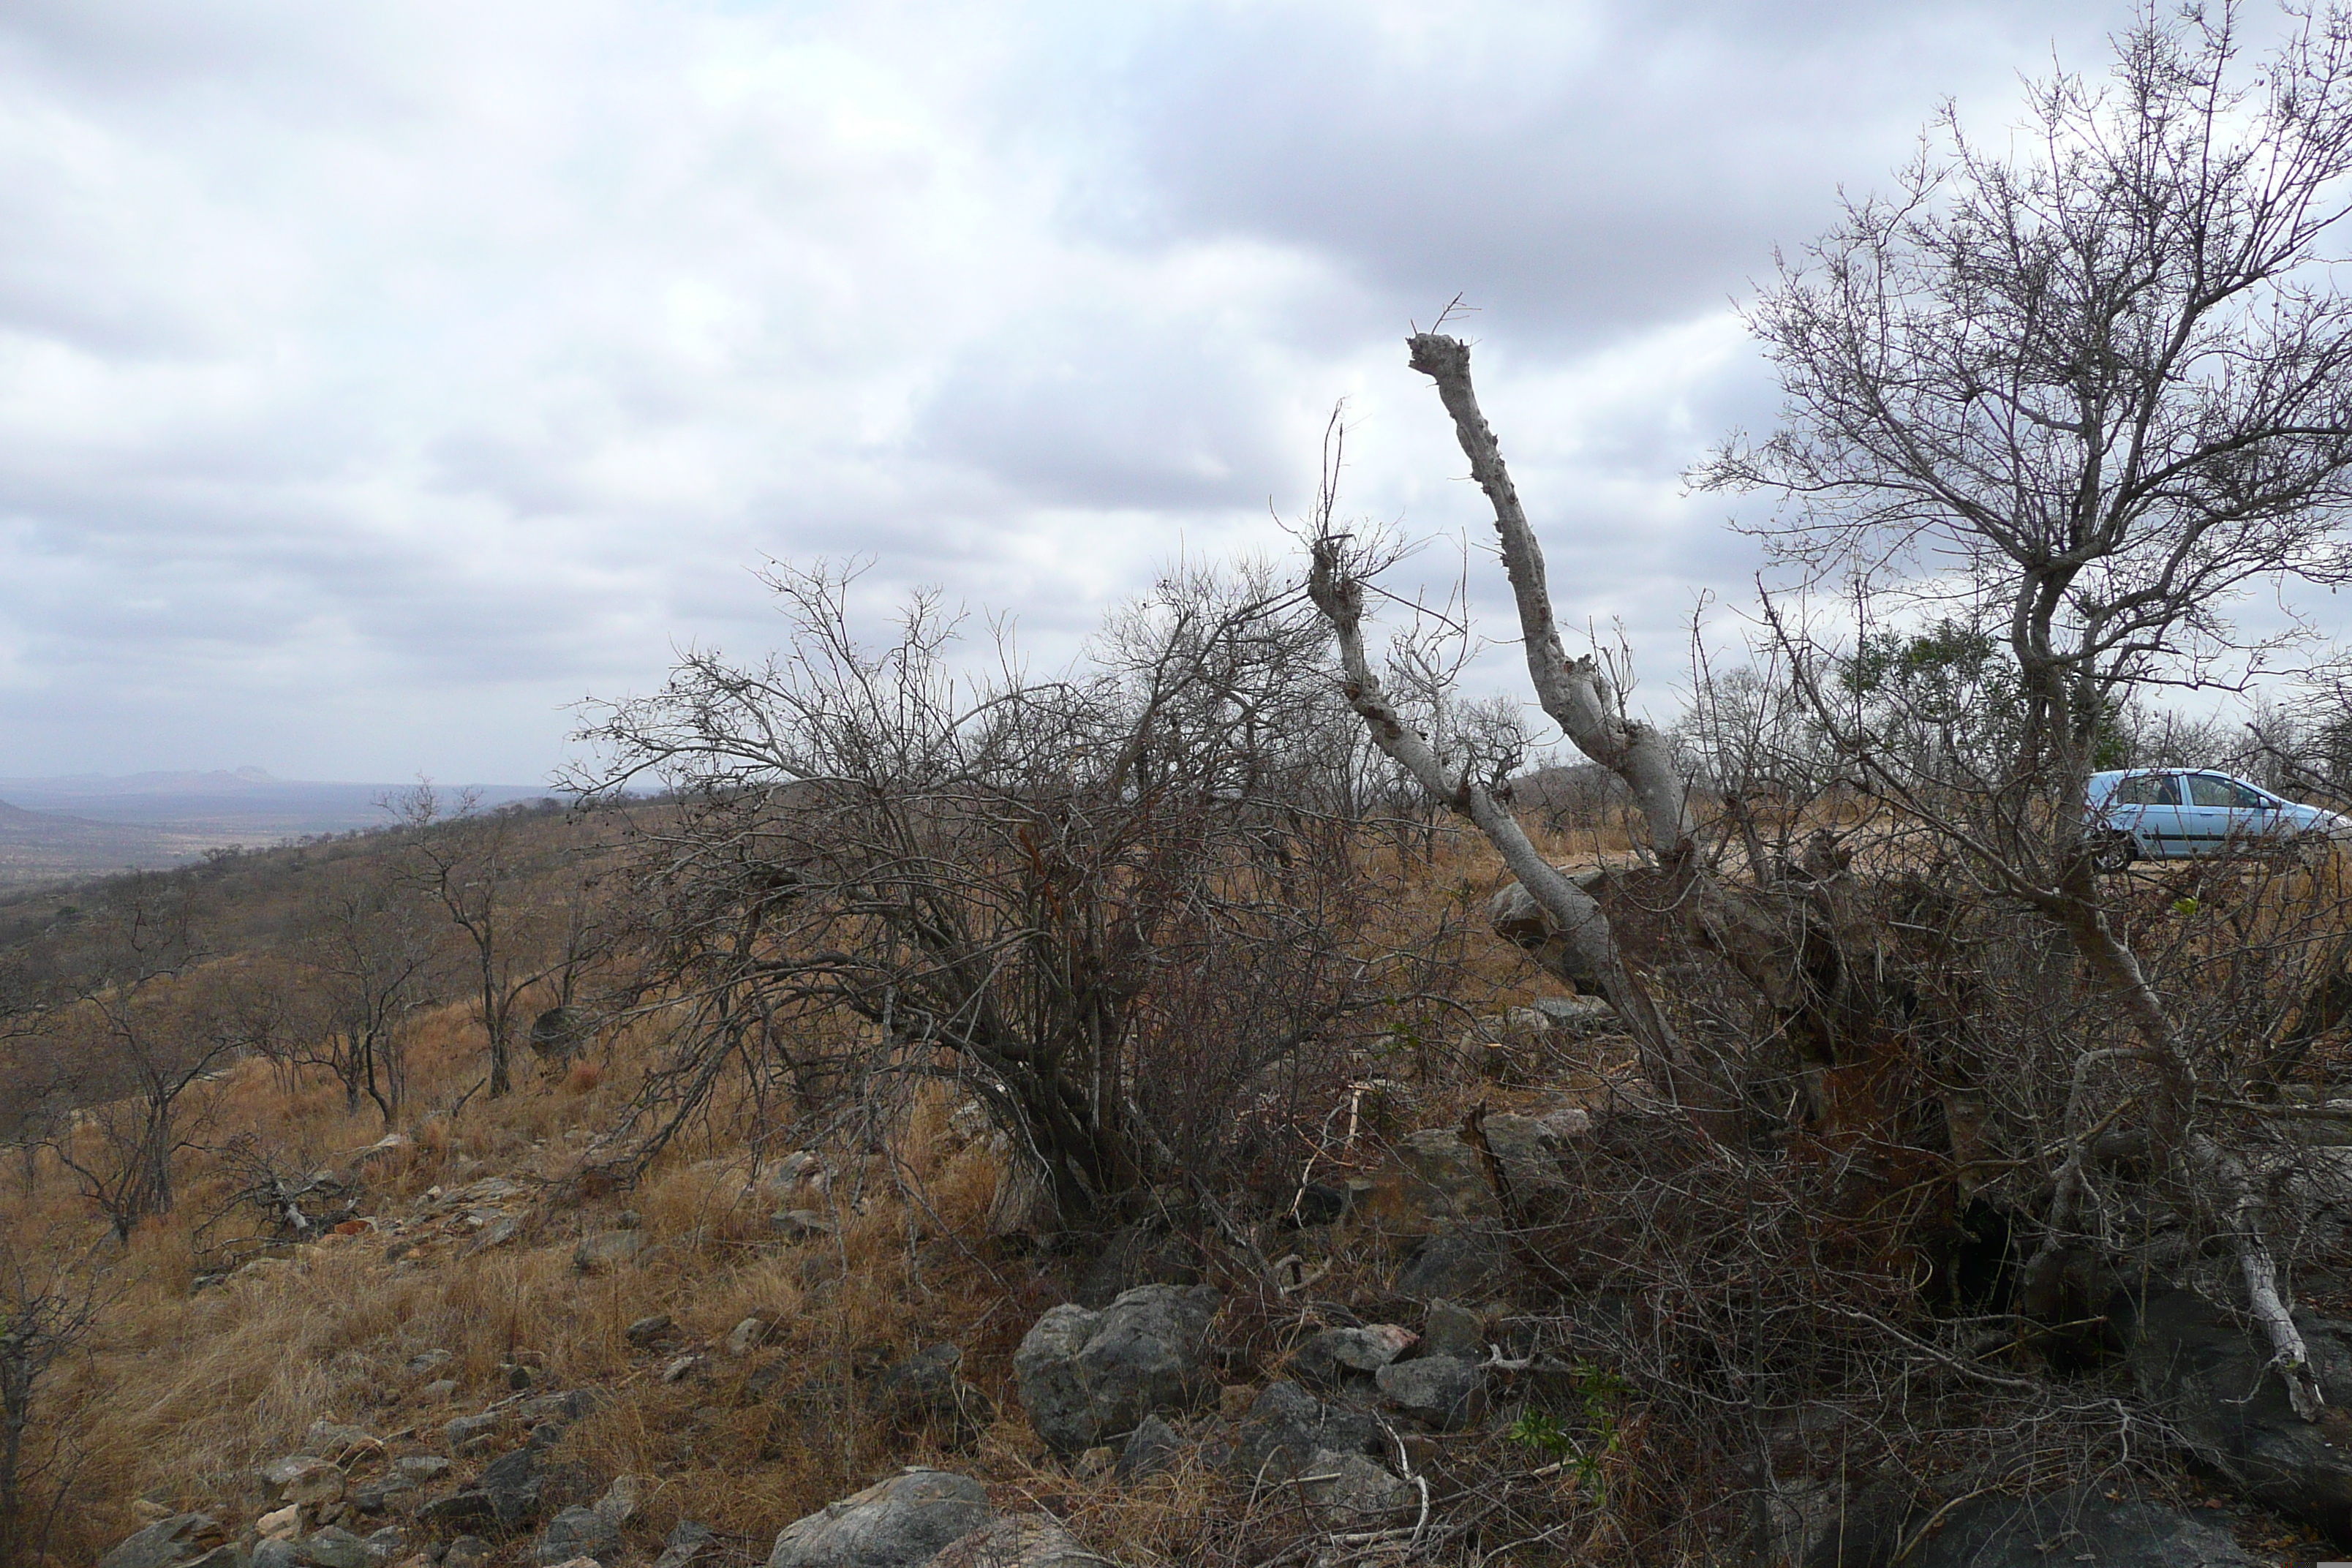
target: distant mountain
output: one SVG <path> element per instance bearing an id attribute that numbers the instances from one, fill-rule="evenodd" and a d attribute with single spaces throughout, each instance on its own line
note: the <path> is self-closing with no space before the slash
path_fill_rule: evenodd
<path id="1" fill-rule="evenodd" d="M 279 780 L 256 766 L 207 772 L 154 772 L 128 775 L 81 775 L 43 778 L 0 778 L 0 797 L 37 811 L 68 815 L 103 822 L 135 824 L 203 835 L 216 842 L 268 843 L 282 837 L 382 826 L 391 819 L 381 803 L 414 786 L 403 784 Z M 452 804 L 470 787 L 485 807 L 539 798 L 551 793 L 542 785 L 436 786 L 445 801 Z"/>
<path id="2" fill-rule="evenodd" d="M 62 793 L 86 796 L 226 795 L 243 795 L 287 784 L 260 768 L 248 766 L 233 770 L 150 772 L 128 775 L 83 774 L 38 779 L 14 779 L 0 781 L 0 789 L 22 786 L 35 794 Z"/>
<path id="3" fill-rule="evenodd" d="M 0 884 L 186 864 L 207 849 L 236 844 L 258 847 L 284 839 L 384 826 L 392 820 L 383 803 L 411 785 L 278 780 L 258 768 L 0 780 Z M 451 807 L 470 790 L 484 808 L 545 797 L 545 787 L 505 785 L 436 787 Z"/>

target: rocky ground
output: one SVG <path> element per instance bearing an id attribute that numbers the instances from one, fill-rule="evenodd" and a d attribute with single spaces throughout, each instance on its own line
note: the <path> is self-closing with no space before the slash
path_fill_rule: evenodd
<path id="1" fill-rule="evenodd" d="M 1280 1226 L 1237 1227 L 1223 1242 L 1272 1287 L 1244 1299 L 1183 1258 L 1180 1233 L 1221 1228 L 1196 1194 L 1167 1194 L 1169 1213 L 1095 1239 L 1060 1266 L 1068 1298 L 1037 1309 L 1012 1291 L 990 1310 L 1023 1312 L 1009 1365 L 948 1341 L 858 1364 L 853 1402 L 784 1343 L 792 1326 L 772 1312 L 700 1330 L 657 1311 L 614 1327 L 609 1368 L 589 1380 L 522 1343 L 485 1379 L 441 1345 L 409 1348 L 356 1407 L 207 1500 L 163 1489 L 137 1505 L 150 1522 L 103 1556 L 99 1568 L 319 1568 L 770 1564 L 770 1568 L 1071 1568 L 1108 1563 L 1101 1507 L 1190 1509 L 1249 1561 L 1314 1567 L 1461 1560 L 1462 1542 L 1547 1491 L 1570 1499 L 1610 1462 L 1600 1435 L 1546 1426 L 1530 1415 L 1594 1378 L 1524 1314 L 1506 1213 L 1571 1185 L 1579 1147 L 1613 1110 L 1608 1071 L 1518 1085 L 1501 1044 L 1482 1094 L 1507 1106 L 1475 1124 L 1369 1129 L 1414 1104 L 1401 1087 L 1368 1089 L 1364 1161 L 1306 1177 Z M 2258 1344 L 2222 1311 L 2185 1290 L 2155 1289 L 2122 1327 L 2130 1384 L 2193 1478 L 2163 1498 L 2078 1484 L 1932 1495 L 1858 1481 L 1790 1481 L 1775 1535 L 1785 1561 L 1813 1568 L 2278 1563 L 2319 1562 L 2352 1527 L 2352 1324 L 2310 1315 L 2303 1324 L 2331 1410 L 2317 1426 L 2294 1419 Z M 694 1255 L 695 1239 L 547 1177 L 588 1134 L 576 1129 L 502 1170 L 394 1201 L 372 1197 L 370 1170 L 409 1151 L 395 1134 L 281 1193 L 298 1243 L 198 1282 L 201 1292 L 257 1304 L 344 1265 L 393 1282 L 510 1251 L 544 1254 L 579 1281 L 658 1275 Z M 688 1428 L 762 1414 L 770 1447 L 824 1441 L 805 1413 L 856 1407 L 905 1442 L 869 1486 L 752 1535 L 648 1506 L 668 1477 L 604 1471 L 573 1437 L 629 1390 L 677 1392 Z M 839 1247 L 842 1156 L 806 1152 L 728 1178 L 767 1215 L 761 1251 L 814 1268 Z M 1488 1563 L 1577 1563 L 1590 1542 L 1573 1531 L 1479 1547 Z M 1590 1029 L 1592 1018 L 1534 1015 L 1512 1029 Z M 1263 1331 L 1267 1301 L 1302 1303 L 1272 1342 Z"/>

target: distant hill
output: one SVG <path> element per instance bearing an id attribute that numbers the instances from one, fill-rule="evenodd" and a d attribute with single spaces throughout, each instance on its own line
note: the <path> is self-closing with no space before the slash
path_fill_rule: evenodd
<path id="1" fill-rule="evenodd" d="M 409 785 L 278 780 L 259 768 L 0 780 L 0 885 L 184 864 L 210 849 L 234 844 L 258 847 L 290 838 L 383 826 L 390 820 L 381 803 Z M 443 799 L 452 805 L 470 786 L 486 808 L 546 796 L 551 791 L 534 785 L 442 786 Z"/>

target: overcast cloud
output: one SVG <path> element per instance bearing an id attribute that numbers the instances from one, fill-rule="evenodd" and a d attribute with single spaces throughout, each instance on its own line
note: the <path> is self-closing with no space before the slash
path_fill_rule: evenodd
<path id="1" fill-rule="evenodd" d="M 509 0 L 365 7 L 264 1 L 7 0 L 0 22 L 0 775 L 258 764 L 289 778 L 540 780 L 566 755 L 567 702 L 651 687 L 688 641 L 752 657 L 779 635 L 749 570 L 765 557 L 874 556 L 865 590 L 878 607 L 918 584 L 1018 617 L 1024 640 L 1050 658 L 1166 558 L 1283 545 L 1268 513 L 1303 510 L 1329 407 L 1351 399 L 1348 508 L 1433 536 L 1484 525 L 1434 398 L 1402 363 L 1406 327 L 1465 294 L 1486 400 L 1544 535 L 1566 617 L 1622 617 L 1664 685 L 1697 593 L 1742 597 L 1753 555 L 1676 477 L 1728 425 L 1768 423 L 1773 397 L 1729 303 L 1828 219 L 1837 188 L 1880 184 L 1942 95 L 1982 125 L 2012 118 L 2018 68 L 2101 63 L 2113 16 L 2034 5 L 792 5 Z"/>

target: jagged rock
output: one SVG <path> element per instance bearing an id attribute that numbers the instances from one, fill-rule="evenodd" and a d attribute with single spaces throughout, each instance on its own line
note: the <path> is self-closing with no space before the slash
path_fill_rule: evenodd
<path id="1" fill-rule="evenodd" d="M 453 1468 L 452 1461 L 444 1457 L 433 1455 L 405 1456 L 394 1461 L 394 1469 L 417 1483 L 427 1483 L 438 1479 Z"/>
<path id="2" fill-rule="evenodd" d="M 702 1363 L 704 1358 L 696 1354 L 688 1354 L 675 1357 L 664 1368 L 659 1380 L 665 1384 L 673 1384 L 681 1381 L 695 1372 Z"/>
<path id="3" fill-rule="evenodd" d="M 2226 1530 L 2147 1501 L 2110 1500 L 2094 1488 L 2083 1488 L 2030 1498 L 1990 1494 L 1962 1501 L 1914 1542 L 1933 1510 L 1921 1502 L 1847 1510 L 1807 1554 L 1803 1568 L 1889 1568 L 1899 1557 L 1904 1568 L 2049 1568 L 2055 1563 L 2094 1568 L 2256 1568 L 2260 1561 L 2242 1550 Z"/>
<path id="4" fill-rule="evenodd" d="M 397 1497 L 417 1490 L 416 1480 L 396 1469 L 373 1478 L 354 1488 L 348 1495 L 351 1505 L 364 1514 L 382 1513 Z"/>
<path id="5" fill-rule="evenodd" d="M 1572 1035 L 1581 1035 L 1614 1026 L 1616 1012 L 1605 997 L 1597 994 L 1538 998 L 1530 1005 L 1530 1010 L 1538 1015 L 1548 1027 Z"/>
<path id="6" fill-rule="evenodd" d="M 1183 1445 L 1179 1434 L 1158 1415 L 1150 1415 L 1139 1424 L 1120 1451 L 1114 1468 L 1115 1478 L 1122 1483 L 1130 1483 L 1173 1468 L 1181 1457 Z"/>
<path id="7" fill-rule="evenodd" d="M 378 1560 L 361 1537 L 337 1527 L 328 1526 L 315 1531 L 296 1548 L 296 1562 L 309 1568 L 373 1568 Z"/>
<path id="8" fill-rule="evenodd" d="M 1516 1202 L 1523 1205 L 1554 1203 L 1569 1192 L 1570 1184 L 1559 1159 L 1560 1135 L 1546 1121 L 1509 1113 L 1496 1113 L 1484 1119 L 1483 1132 Z"/>
<path id="9" fill-rule="evenodd" d="M 441 1568 L 484 1568 L 491 1562 L 493 1550 L 489 1542 L 473 1535 L 463 1535 L 452 1541 L 442 1561 Z"/>
<path id="10" fill-rule="evenodd" d="M 406 1543 L 406 1531 L 395 1525 L 381 1529 L 365 1537 L 365 1543 L 373 1555 L 380 1562 L 390 1561 Z"/>
<path id="11" fill-rule="evenodd" d="M 951 1447 L 963 1447 L 974 1442 L 997 1417 L 993 1403 L 982 1391 L 960 1378 L 962 1350 L 950 1342 L 942 1342 L 925 1349 L 877 1374 L 874 1386 L 874 1406 L 882 1418 L 898 1428 L 934 1427 Z"/>
<path id="12" fill-rule="evenodd" d="M 756 1191 L 779 1203 L 786 1201 L 804 1185 L 814 1184 L 823 1172 L 822 1163 L 816 1155 L 807 1151 L 797 1151 L 786 1155 L 766 1173 L 757 1184 Z"/>
<path id="13" fill-rule="evenodd" d="M 1481 1363 L 1451 1356 L 1425 1356 L 1411 1362 L 1394 1362 L 1381 1368 L 1374 1379 L 1384 1404 L 1442 1430 L 1455 1430 L 1477 1419 L 1486 1410 L 1486 1370 Z"/>
<path id="14" fill-rule="evenodd" d="M 614 1478 L 603 1495 L 593 1506 L 595 1513 L 617 1530 L 634 1519 L 641 1507 L 646 1482 L 638 1476 L 624 1474 Z"/>
<path id="15" fill-rule="evenodd" d="M 301 1533 L 303 1508 L 298 1504 L 289 1504 L 278 1509 L 262 1514 L 256 1520 L 256 1531 L 261 1539 L 292 1541 Z"/>
<path id="16" fill-rule="evenodd" d="M 1399 1326 L 1382 1324 L 1365 1327 L 1327 1329 L 1307 1339 L 1292 1353 L 1285 1368 L 1293 1378 L 1309 1387 L 1335 1389 L 1352 1375 L 1368 1376 L 1396 1359 L 1414 1344 L 1419 1337 Z"/>
<path id="17" fill-rule="evenodd" d="M 1455 1303 L 1441 1299 L 1431 1301 L 1425 1312 L 1422 1337 L 1424 1354 L 1483 1361 L 1486 1354 L 1486 1323 L 1479 1314 Z"/>
<path id="18" fill-rule="evenodd" d="M 100 1560 L 97 1568 L 190 1568 L 196 1560 L 217 1550 L 225 1542 L 225 1530 L 209 1515 L 192 1512 L 173 1515 L 148 1526 L 126 1539 Z"/>
<path id="19" fill-rule="evenodd" d="M 279 1458 L 262 1468 L 258 1472 L 267 1500 L 273 1503 L 288 1503 L 317 1507 L 341 1500 L 344 1493 L 345 1477 L 340 1467 L 316 1455 L 299 1454 Z"/>
<path id="20" fill-rule="evenodd" d="M 307 1450 L 332 1461 L 341 1461 L 358 1451 L 381 1448 L 383 1445 L 380 1438 L 362 1428 L 321 1419 L 313 1423 L 305 1439 Z"/>
<path id="21" fill-rule="evenodd" d="M 1045 1515 L 1008 1515 L 950 1543 L 931 1562 L 930 1568 L 1106 1568 L 1108 1560 L 1083 1548 L 1059 1522 Z"/>
<path id="22" fill-rule="evenodd" d="M 460 1454 L 473 1451 L 492 1438 L 507 1421 L 506 1412 L 490 1411 L 457 1417 L 444 1424 L 443 1437 L 452 1452 Z"/>
<path id="23" fill-rule="evenodd" d="M 1476 1152 L 1453 1130 L 1439 1128 L 1410 1132 L 1394 1146 L 1388 1160 L 1371 1173 L 1371 1184 L 1358 1206 L 1366 1222 L 1383 1234 L 1400 1237 L 1423 1237 L 1450 1232 L 1466 1225 L 1490 1223 L 1500 1218 L 1501 1209 Z"/>
<path id="24" fill-rule="evenodd" d="M 1101 1310 L 1125 1292 L 1147 1285 L 1194 1286 L 1202 1282 L 1198 1257 L 1183 1241 L 1154 1224 L 1139 1222 L 1120 1227 L 1090 1250 L 1089 1259 L 1074 1284 L 1073 1298 L 1080 1306 Z"/>
<path id="25" fill-rule="evenodd" d="M 779 1211 L 771 1216 L 771 1226 L 775 1233 L 788 1240 L 803 1240 L 832 1235 L 834 1227 L 830 1220 L 821 1212 L 802 1208 L 793 1208 Z"/>
<path id="26" fill-rule="evenodd" d="M 568 1507 L 556 1515 L 531 1547 L 531 1562 L 542 1565 L 553 1565 L 583 1556 L 603 1560 L 617 1557 L 624 1544 L 618 1525 L 591 1508 Z"/>
<path id="27" fill-rule="evenodd" d="M 1399 1295 L 1423 1300 L 1440 1299 L 1459 1300 L 1474 1296 L 1498 1284 L 1508 1271 L 1509 1257 L 1499 1246 L 1485 1237 L 1468 1235 L 1440 1235 L 1431 1237 L 1397 1277 L 1394 1289 Z"/>
<path id="28" fill-rule="evenodd" d="M 714 1531 L 709 1526 L 693 1521 L 681 1521 L 666 1538 L 663 1552 L 654 1562 L 653 1568 L 688 1568 L 715 1561 L 719 1549 Z"/>
<path id="29" fill-rule="evenodd" d="M 2128 1363 L 2141 1393 L 2163 1414 L 2200 1460 L 2219 1471 L 2244 1496 L 2316 1527 L 2341 1543 L 2352 1543 L 2352 1323 L 2295 1314 L 2326 1405 L 2318 1423 L 2305 1423 L 2294 1414 L 2266 1342 L 2189 1290 L 2160 1288 L 2118 1315 L 2129 1343 Z"/>
<path id="30" fill-rule="evenodd" d="M 608 1273 L 635 1259 L 647 1247 L 646 1239 L 642 1230 L 618 1229 L 593 1234 L 583 1238 L 575 1248 L 572 1260 L 575 1270 L 586 1274 Z"/>
<path id="31" fill-rule="evenodd" d="M 1255 1399 L 1240 1424 L 1237 1445 L 1228 1462 L 1239 1478 L 1249 1482 L 1313 1473 L 1307 1468 L 1318 1452 L 1379 1453 L 1385 1447 L 1385 1437 L 1369 1414 L 1341 1406 L 1328 1406 L 1295 1383 L 1283 1380 L 1269 1384 Z"/>
<path id="32" fill-rule="evenodd" d="M 527 1446 L 506 1454 L 490 1463 L 469 1487 L 424 1506 L 415 1515 L 420 1523 L 437 1530 L 481 1522 L 493 1522 L 501 1530 L 513 1531 L 537 1517 L 548 1501 L 548 1478 L 541 1468 L 541 1450 Z"/>
<path id="33" fill-rule="evenodd" d="M 522 1232 L 525 1223 L 523 1215 L 502 1215 L 489 1221 L 465 1250 L 470 1256 L 505 1246 L 514 1241 Z"/>
<path id="34" fill-rule="evenodd" d="M 1028 1331 L 1013 1358 L 1020 1396 L 1038 1434 L 1057 1452 L 1073 1455 L 1108 1437 L 1129 1433 L 1149 1414 L 1190 1410 L 1215 1397 L 1218 1386 L 1207 1365 L 1207 1330 L 1222 1300 L 1214 1288 L 1152 1285 L 1124 1292 L 1099 1313 L 1070 1303 L 1052 1309 Z"/>
<path id="35" fill-rule="evenodd" d="M 429 1349 L 410 1358 L 406 1363 L 406 1369 L 410 1373 L 419 1375 L 439 1368 L 454 1359 L 452 1352 L 445 1349 Z"/>
<path id="36" fill-rule="evenodd" d="M 988 1523 L 992 1514 L 983 1485 L 965 1476 L 940 1470 L 909 1469 L 787 1526 L 777 1537 L 767 1568 L 916 1568 L 931 1561 L 950 1543 Z"/>
<path id="37" fill-rule="evenodd" d="M 583 1419 L 604 1406 L 605 1397 L 594 1389 L 575 1389 L 568 1391 L 540 1395 L 522 1401 L 516 1408 L 519 1415 L 527 1425 L 551 1421 L 572 1422 Z"/>
<path id="38" fill-rule="evenodd" d="M 431 1405 L 444 1403 L 455 1396 L 460 1385 L 453 1379 L 437 1379 L 425 1384 L 418 1390 L 416 1397 L 419 1403 Z"/>
<path id="39" fill-rule="evenodd" d="M 417 1510 L 415 1517 L 420 1525 L 436 1531 L 495 1521 L 499 1514 L 493 1496 L 477 1488 L 467 1488 L 426 1503 Z"/>
<path id="40" fill-rule="evenodd" d="M 666 1313 L 646 1316 L 633 1321 L 625 1331 L 625 1337 L 630 1343 L 642 1346 L 653 1342 L 672 1328 L 674 1321 L 670 1315 Z"/>
<path id="41" fill-rule="evenodd" d="M 1375 1527 L 1418 1507 L 1419 1489 L 1360 1453 L 1318 1450 L 1289 1482 L 1320 1516 L 1327 1526 L 1342 1530 Z"/>

